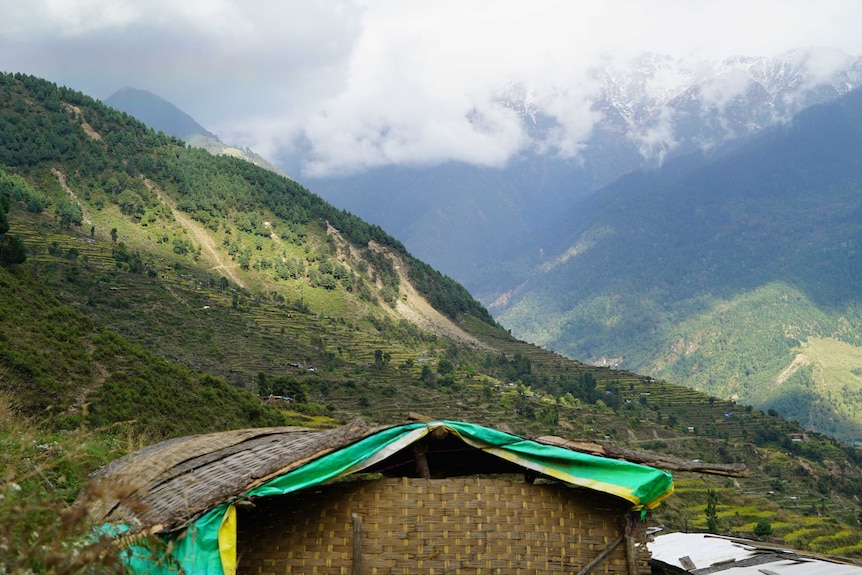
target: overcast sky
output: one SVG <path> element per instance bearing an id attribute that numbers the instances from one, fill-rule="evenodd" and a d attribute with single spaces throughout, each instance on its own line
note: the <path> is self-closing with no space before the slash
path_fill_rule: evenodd
<path id="1" fill-rule="evenodd" d="M 647 50 L 687 58 L 718 59 L 733 55 L 772 56 L 794 48 L 813 46 L 834 48 L 853 55 L 862 53 L 862 3 L 858 0 L 495 0 L 481 1 L 459 0 L 326 0 L 4 0 L 0 5 L 0 70 L 33 74 L 103 99 L 125 85 L 149 90 L 174 103 L 227 142 L 249 146 L 270 158 L 300 142 L 314 150 L 304 172 L 309 176 L 391 163 L 431 163 L 453 159 L 484 165 L 499 165 L 526 144 L 518 117 L 496 103 L 495 96 L 514 80 L 526 85 L 567 130 L 557 147 L 577 149 L 595 119 L 586 104 L 594 89 L 583 72 L 606 54 L 622 59 Z"/>

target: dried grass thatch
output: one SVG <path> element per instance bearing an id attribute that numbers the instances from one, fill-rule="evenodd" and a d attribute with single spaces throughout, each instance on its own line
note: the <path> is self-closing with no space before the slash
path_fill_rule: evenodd
<path id="1" fill-rule="evenodd" d="M 119 459 L 97 472 L 79 497 L 78 503 L 85 506 L 92 521 L 96 523 L 117 522 L 132 525 L 132 532 L 146 530 L 154 533 L 178 530 L 209 509 L 274 477 L 299 467 L 309 461 L 359 440 L 380 430 L 368 428 L 361 420 L 339 428 L 327 430 L 292 427 L 247 429 L 173 439 L 153 445 Z"/>

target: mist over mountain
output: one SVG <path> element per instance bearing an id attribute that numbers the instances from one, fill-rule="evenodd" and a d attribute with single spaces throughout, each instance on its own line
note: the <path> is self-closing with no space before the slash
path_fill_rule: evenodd
<path id="1" fill-rule="evenodd" d="M 104 100 L 105 104 L 121 111 L 128 113 L 155 130 L 185 140 L 193 136 L 200 135 L 218 139 L 216 135 L 208 131 L 188 114 L 178 108 L 173 104 L 148 91 L 129 87 L 125 87 L 115 92 L 111 96 Z"/>
<path id="2" fill-rule="evenodd" d="M 584 142 L 568 140 L 559 110 L 546 110 L 525 83 L 514 82 L 499 91 L 498 101 L 519 114 L 530 145 L 501 168 L 480 167 L 454 162 L 432 166 L 387 166 L 348 176 L 305 179 L 313 189 L 328 200 L 392 231 L 411 251 L 458 280 L 488 304 L 523 280 L 530 266 L 520 261 L 517 248 L 544 230 L 556 215 L 571 208 L 591 193 L 633 170 L 658 167 L 669 159 L 697 151 L 709 155 L 725 144 L 787 121 L 803 108 L 845 94 L 862 81 L 862 60 L 826 48 L 792 51 L 773 58 L 739 57 L 718 62 L 692 61 L 647 53 L 627 62 L 609 58 L 593 69 L 592 130 Z M 301 147 L 292 155 L 277 159 L 291 173 L 299 173 L 305 151 Z"/>
<path id="3" fill-rule="evenodd" d="M 146 90 L 127 87 L 117 91 L 103 102 L 107 105 L 132 116 L 155 130 L 180 139 L 195 147 L 200 147 L 216 155 L 227 155 L 240 158 L 284 176 L 282 171 L 268 160 L 248 148 L 242 149 L 226 144 L 215 134 L 209 131 L 196 121 L 191 116 L 163 98 Z"/>
<path id="4" fill-rule="evenodd" d="M 4 573 L 119 573 L 125 549 L 99 538 L 74 502 L 91 473 L 140 448 L 180 436 L 254 427 L 333 428 L 361 420 L 371 427 L 431 419 L 469 421 L 530 439 L 557 435 L 560 443 L 673 467 L 675 493 L 645 517 L 666 531 L 704 531 L 862 561 L 862 233 L 859 106 L 862 3 L 846 0 L 811 2 L 556 2 L 184 2 L 11 0 L 0 4 L 0 309 L 0 548 Z M 179 549 L 154 529 L 120 541 L 142 551 Z M 119 483 L 98 494 L 107 505 L 136 487 Z M 237 505 L 240 534 L 250 507 Z M 736 475 L 694 474 L 704 467 Z"/>

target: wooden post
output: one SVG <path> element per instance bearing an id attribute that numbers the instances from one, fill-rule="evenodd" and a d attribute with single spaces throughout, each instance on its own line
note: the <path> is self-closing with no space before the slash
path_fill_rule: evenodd
<path id="1" fill-rule="evenodd" d="M 421 445 L 418 443 L 414 443 L 413 446 L 414 455 L 415 455 L 416 470 L 419 476 L 425 479 L 429 479 L 431 477 L 430 470 L 426 455 L 428 450 L 428 445 L 426 444 Z"/>
<path id="2" fill-rule="evenodd" d="M 361 571 L 361 521 L 356 513 L 352 514 L 353 538 L 353 567 L 351 575 L 360 575 Z"/>
<path id="3" fill-rule="evenodd" d="M 629 575 L 639 575 L 637 551 L 633 535 L 634 527 L 634 519 L 628 514 L 622 515 L 622 525 L 626 547 L 626 553 L 627 571 Z"/>

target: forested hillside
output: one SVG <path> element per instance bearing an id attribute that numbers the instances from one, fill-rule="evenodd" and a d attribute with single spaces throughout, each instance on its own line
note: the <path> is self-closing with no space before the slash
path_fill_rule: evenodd
<path id="1" fill-rule="evenodd" d="M 546 238 L 559 237 L 555 252 L 534 280 L 509 297 L 508 308 L 498 318 L 519 336 L 593 363 L 604 358 L 627 368 L 676 381 L 723 398 L 738 398 L 762 408 L 774 408 L 809 427 L 851 440 L 862 437 L 857 397 L 862 385 L 856 351 L 860 346 L 862 270 L 859 223 L 862 219 L 862 170 L 857 159 L 862 151 L 862 93 L 854 92 L 831 104 L 814 107 L 799 115 L 793 123 L 728 152 L 703 166 L 703 160 L 670 163 L 663 172 L 625 177 L 553 227 Z M 845 343 L 848 349 L 839 357 L 819 354 L 820 341 L 832 339 Z"/>
<path id="2" fill-rule="evenodd" d="M 144 227 L 157 221 L 164 206 L 147 183 L 146 178 L 152 178 L 168 194 L 182 190 L 177 200 L 178 208 L 217 233 L 222 219 L 221 231 L 230 236 L 231 224 L 240 231 L 263 237 L 276 233 L 284 240 L 302 244 L 303 228 L 310 223 L 327 223 L 337 229 L 352 245 L 365 247 L 371 241 L 393 250 L 403 258 L 408 267 L 408 274 L 421 293 L 449 314 L 470 313 L 493 323 L 486 310 L 459 285 L 411 257 L 400 243 L 377 226 L 370 225 L 349 213 L 335 208 L 292 181 L 230 157 L 211 158 L 201 150 L 178 151 L 185 146 L 180 141 L 152 131 L 129 116 L 99 105 L 88 97 L 24 76 L 18 76 L 21 86 L 5 75 L 3 97 L 8 106 L 0 120 L 0 128 L 5 144 L 0 160 L 3 164 L 38 169 L 46 161 L 66 162 L 75 172 L 64 177 L 84 190 L 84 198 L 98 209 L 108 203 L 116 204 L 125 216 Z M 286 229 L 269 229 L 261 218 L 260 206 L 285 222 Z M 24 92 L 25 88 L 40 99 L 40 111 L 29 110 Z M 109 166 L 103 156 L 107 148 L 115 160 Z"/>
<path id="3" fill-rule="evenodd" d="M 702 505 L 707 490 L 720 494 L 722 532 L 746 535 L 764 517 L 789 544 L 852 555 L 862 550 L 856 510 L 862 482 L 859 453 L 821 434 L 805 435 L 798 425 L 768 413 L 623 370 L 591 367 L 513 338 L 462 287 L 416 259 L 384 231 L 326 203 L 295 182 L 237 159 L 213 156 L 150 129 L 88 97 L 22 74 L 0 76 L 0 189 L 5 219 L 0 220 L 0 245 L 13 247 L 0 269 L 0 467 L 7 471 L 0 486 L 1 545 L 21 551 L 6 562 L 8 572 L 93 572 L 95 564 L 64 550 L 86 527 L 68 506 L 91 471 L 130 450 L 166 437 L 251 426 L 272 425 L 334 426 L 360 416 L 373 425 L 402 421 L 409 412 L 481 423 L 530 436 L 554 434 L 652 452 L 667 459 L 746 464 L 749 476 L 731 479 L 678 473 L 679 497 L 654 516 L 670 528 L 708 528 Z"/>

